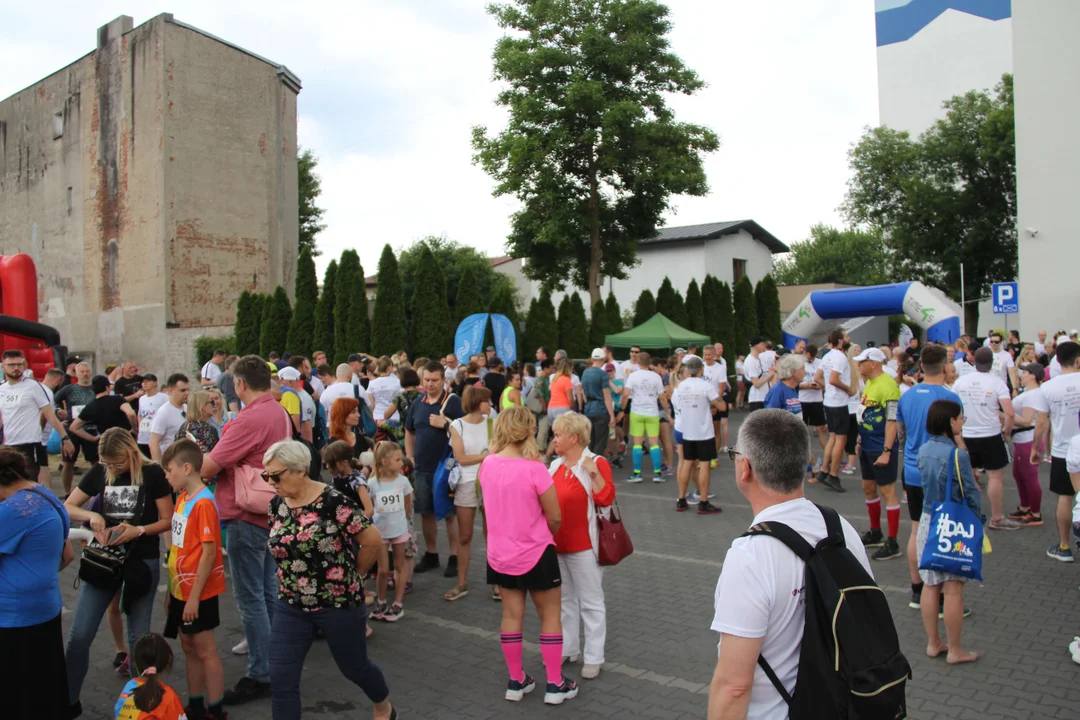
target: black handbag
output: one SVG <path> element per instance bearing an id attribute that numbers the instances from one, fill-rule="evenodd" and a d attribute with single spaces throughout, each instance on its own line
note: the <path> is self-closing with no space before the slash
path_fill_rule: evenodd
<path id="1" fill-rule="evenodd" d="M 124 572 L 124 565 L 130 555 L 132 543 L 117 546 L 101 544 L 95 537 L 83 550 L 78 575 L 79 580 L 95 587 L 112 592 L 119 590 L 123 584 Z M 141 517 L 145 502 L 145 488 L 140 485 L 133 519 Z"/>

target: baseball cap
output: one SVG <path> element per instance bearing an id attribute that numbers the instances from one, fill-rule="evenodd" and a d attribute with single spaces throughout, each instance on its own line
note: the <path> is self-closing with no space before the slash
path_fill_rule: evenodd
<path id="1" fill-rule="evenodd" d="M 357 354 L 353 353 L 348 356 L 347 361 L 349 363 L 357 362 L 361 362 L 361 356 Z"/>
<path id="2" fill-rule="evenodd" d="M 278 378 L 281 380 L 285 380 L 289 381 L 298 380 L 301 378 L 301 374 L 299 370 L 290 366 L 288 366 L 278 371 Z"/>
<path id="3" fill-rule="evenodd" d="M 147 381 L 158 382 L 158 379 L 156 375 L 152 373 L 147 373 L 142 376 L 143 381 Z"/>
<path id="4" fill-rule="evenodd" d="M 785 346 L 779 345 L 775 350 L 777 357 L 782 357 L 791 354 L 791 350 L 784 347 Z"/>
<path id="5" fill-rule="evenodd" d="M 1045 370 L 1044 366 L 1037 362 L 1021 364 L 1018 369 L 1034 375 L 1038 380 L 1041 383 L 1045 377 Z"/>
<path id="6" fill-rule="evenodd" d="M 495 352 L 496 350 L 495 346 L 491 345 L 490 345 L 485 348 L 486 353 L 487 352 Z"/>
<path id="7" fill-rule="evenodd" d="M 679 347 L 681 348 L 675 348 L 675 354 L 683 354 L 687 353 L 687 349 Z"/>
<path id="8" fill-rule="evenodd" d="M 605 364 L 603 368 L 605 372 L 613 372 L 617 369 L 616 368 L 614 364 L 609 362 Z"/>
<path id="9" fill-rule="evenodd" d="M 1079 332 L 1077 329 L 1073 329 L 1069 331 L 1069 334 L 1070 338 L 1073 337 L 1080 335 L 1080 330 Z"/>
<path id="10" fill-rule="evenodd" d="M 980 347 L 974 354 L 976 369 L 980 371 L 987 371 L 992 367 L 994 359 L 994 353 L 989 347 Z"/>
<path id="11" fill-rule="evenodd" d="M 853 359 L 857 363 L 867 361 L 873 361 L 881 363 L 886 363 L 886 358 L 884 354 L 880 349 L 874 347 L 872 348 L 866 348 L 858 355 Z"/>
<path id="12" fill-rule="evenodd" d="M 595 361 L 600 361 L 606 359 L 606 353 L 604 349 L 599 347 L 593 349 L 591 353 L 591 359 Z"/>
<path id="13" fill-rule="evenodd" d="M 750 338 L 750 346 L 752 347 L 764 342 L 766 339 L 759 335 L 755 335 Z"/>
<path id="14" fill-rule="evenodd" d="M 113 384 L 107 376 L 103 375 L 97 375 L 92 378 L 91 384 L 93 391 L 96 393 L 101 393 L 107 391 Z"/>

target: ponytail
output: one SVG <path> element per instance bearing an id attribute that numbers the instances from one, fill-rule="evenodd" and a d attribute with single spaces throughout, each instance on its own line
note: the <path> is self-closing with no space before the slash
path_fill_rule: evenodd
<path id="1" fill-rule="evenodd" d="M 173 653 L 167 641 L 160 634 L 146 634 L 136 642 L 133 649 L 133 669 L 145 679 L 131 693 L 136 708 L 143 712 L 151 712 L 159 706 L 164 696 L 164 687 L 160 679 L 160 673 L 164 673 L 171 667 L 173 660 Z"/>

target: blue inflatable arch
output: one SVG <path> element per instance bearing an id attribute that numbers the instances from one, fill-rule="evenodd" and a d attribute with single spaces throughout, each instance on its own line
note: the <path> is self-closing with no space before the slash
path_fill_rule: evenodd
<path id="1" fill-rule="evenodd" d="M 960 336 L 960 320 L 956 313 L 949 309 L 924 285 L 918 282 L 908 282 L 887 285 L 812 291 L 789 316 L 783 326 L 783 345 L 791 349 L 799 339 L 808 341 L 816 333 L 821 331 L 824 321 L 860 317 L 905 314 L 926 331 L 927 341 L 955 342 Z"/>

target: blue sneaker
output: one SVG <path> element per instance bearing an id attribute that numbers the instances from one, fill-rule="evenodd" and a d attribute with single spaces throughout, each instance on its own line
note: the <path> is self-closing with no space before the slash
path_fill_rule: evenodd
<path id="1" fill-rule="evenodd" d="M 532 692 L 535 688 L 535 679 L 526 674 L 523 681 L 518 681 L 511 679 L 508 682 L 505 698 L 508 701 L 518 702 L 522 700 L 525 694 Z"/>
<path id="2" fill-rule="evenodd" d="M 566 700 L 576 697 L 578 690 L 576 683 L 564 677 L 563 682 L 559 685 L 552 683 L 547 683 L 544 703 L 551 705 L 557 705 L 561 704 Z"/>
<path id="3" fill-rule="evenodd" d="M 1072 550 L 1068 548 L 1063 549 L 1056 545 L 1050 547 L 1047 551 L 1047 556 L 1053 559 L 1063 562 L 1070 563 L 1074 562 L 1074 558 Z"/>
<path id="4" fill-rule="evenodd" d="M 626 482 L 631 483 L 642 483 L 642 476 L 640 472 L 634 472 L 631 476 L 627 478 Z"/>
<path id="5" fill-rule="evenodd" d="M 688 503 L 695 504 L 699 503 L 701 500 L 700 496 L 698 492 L 692 492 L 686 496 L 686 500 Z"/>

